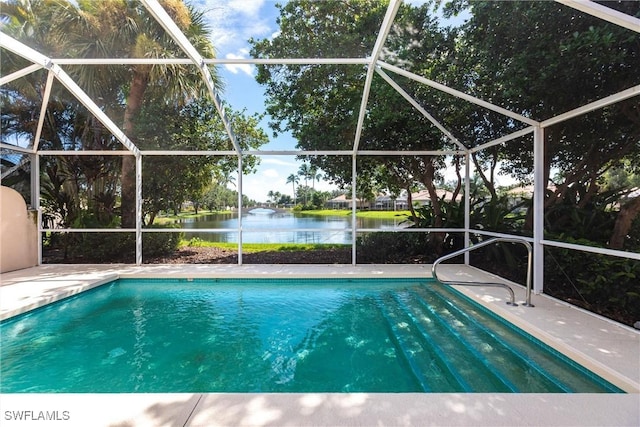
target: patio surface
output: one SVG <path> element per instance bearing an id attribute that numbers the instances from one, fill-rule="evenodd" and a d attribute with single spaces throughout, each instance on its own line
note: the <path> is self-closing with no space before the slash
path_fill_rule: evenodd
<path id="1" fill-rule="evenodd" d="M 506 291 L 500 288 L 464 287 L 458 289 L 525 330 L 625 390 L 629 394 L 440 394 L 333 393 L 325 394 L 188 394 L 2 394 L 0 401 L 1 426 L 50 425 L 42 421 L 44 416 L 59 420 L 50 423 L 62 426 L 390 426 L 640 426 L 640 332 L 543 295 L 533 295 L 534 308 L 505 305 Z M 430 265 L 182 265 L 131 266 L 127 265 L 49 265 L 1 274 L 0 279 L 0 320 L 100 285 L 120 277 L 347 277 L 431 277 Z M 487 273 L 461 265 L 440 265 L 439 276 L 443 279 L 486 280 Z M 524 301 L 524 289 L 515 287 L 517 302 Z"/>

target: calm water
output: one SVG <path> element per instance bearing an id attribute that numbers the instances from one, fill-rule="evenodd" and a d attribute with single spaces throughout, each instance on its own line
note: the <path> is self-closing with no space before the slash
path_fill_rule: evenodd
<path id="1" fill-rule="evenodd" d="M 301 279 L 264 279 L 121 280 L 0 324 L 1 392 L 615 392 L 619 390 L 511 326 L 448 288 L 418 279 L 368 279 L 349 280 Z"/>
<path id="2" fill-rule="evenodd" d="M 241 239 L 246 243 L 309 243 L 350 244 L 352 239 L 352 219 L 351 215 L 331 216 L 323 216 L 307 215 L 286 211 L 275 211 L 270 209 L 258 208 L 243 214 L 242 219 L 243 234 Z M 236 212 L 227 214 L 215 214 L 193 219 L 184 219 L 179 224 L 186 228 L 195 229 L 238 229 L 238 216 Z M 407 218 L 403 216 L 398 216 L 397 219 L 388 220 L 361 218 L 356 219 L 358 228 L 368 228 L 386 230 L 407 226 L 402 223 Z M 196 237 L 206 241 L 227 242 L 238 242 L 238 231 L 207 233 L 209 232 L 186 232 L 186 239 Z M 304 231 L 290 231 L 295 228 L 308 230 Z"/>

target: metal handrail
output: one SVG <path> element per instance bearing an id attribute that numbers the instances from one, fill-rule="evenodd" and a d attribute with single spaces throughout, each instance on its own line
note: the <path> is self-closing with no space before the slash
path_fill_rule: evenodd
<path id="1" fill-rule="evenodd" d="M 532 268 L 532 245 L 527 241 L 520 238 L 504 238 L 494 238 L 475 244 L 439 258 L 432 264 L 432 274 L 435 279 L 443 284 L 473 286 L 489 286 L 504 287 L 509 291 L 511 299 L 507 304 L 517 306 L 513 289 L 508 285 L 504 283 L 484 282 L 445 281 L 438 278 L 436 268 L 441 262 L 458 256 L 465 253 L 488 245 L 493 243 L 500 242 L 521 243 L 528 249 L 528 260 L 526 286 L 526 296 L 524 305 L 528 307 L 535 307 L 531 302 Z"/>

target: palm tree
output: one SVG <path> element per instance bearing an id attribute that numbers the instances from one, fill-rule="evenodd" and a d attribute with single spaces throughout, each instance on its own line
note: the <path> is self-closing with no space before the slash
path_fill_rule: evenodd
<path id="1" fill-rule="evenodd" d="M 66 0 L 60 0 L 50 37 L 63 43 L 70 55 L 81 57 L 165 58 L 186 56 L 156 20 L 152 18 L 140 2 L 131 0 L 78 1 L 78 7 Z M 164 101 L 179 105 L 190 99 L 206 95 L 206 87 L 196 66 L 184 65 L 137 65 L 129 66 L 77 67 L 74 76 L 80 85 L 94 98 L 108 94 L 125 95 L 122 130 L 135 142 L 134 124 L 148 93 L 163 97 Z M 169 15 L 201 54 L 205 57 L 215 57 L 214 47 L 208 39 L 208 31 L 203 14 L 186 5 L 180 0 L 163 0 L 162 4 Z M 135 158 L 131 156 L 122 156 L 121 192 L 122 227 L 131 228 L 135 226 Z M 216 73 L 212 74 L 217 81 Z"/>
<path id="2" fill-rule="evenodd" d="M 308 179 L 310 178 L 311 174 L 311 169 L 309 165 L 307 163 L 303 163 L 300 167 L 298 171 L 298 175 L 304 178 L 305 182 L 305 187 L 308 187 Z M 304 203 L 305 205 L 307 204 L 306 191 L 305 193 L 305 198 Z"/>
<path id="3" fill-rule="evenodd" d="M 323 180 L 323 175 L 320 173 L 314 173 L 318 171 L 316 170 L 315 170 L 313 175 L 312 176 L 312 187 L 315 191 L 315 181 L 320 181 L 322 178 Z"/>
<path id="4" fill-rule="evenodd" d="M 299 179 L 297 175 L 292 173 L 287 178 L 286 184 L 291 183 L 292 183 L 293 190 L 294 204 L 296 204 L 296 195 L 295 186 L 298 182 L 299 184 Z"/>
<path id="5" fill-rule="evenodd" d="M 299 168 L 298 173 L 298 175 L 304 178 L 305 182 L 305 186 L 308 186 L 308 180 L 311 174 L 311 170 L 309 165 L 307 163 L 303 163 Z"/>

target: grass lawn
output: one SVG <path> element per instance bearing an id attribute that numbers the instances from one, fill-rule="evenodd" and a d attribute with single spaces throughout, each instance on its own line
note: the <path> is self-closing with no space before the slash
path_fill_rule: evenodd
<path id="1" fill-rule="evenodd" d="M 244 243 L 242 249 L 244 253 L 250 253 L 272 251 L 309 251 L 321 249 L 325 249 L 340 248 L 349 246 L 351 245 L 333 244 L 293 244 L 289 243 L 285 244 L 281 243 Z M 238 243 L 216 242 L 211 242 L 198 239 L 193 239 L 189 240 L 181 240 L 179 247 L 216 247 L 224 249 L 236 250 L 238 247 Z"/>
<path id="2" fill-rule="evenodd" d="M 410 215 L 410 210 L 394 211 L 377 211 L 379 210 L 372 211 L 366 210 L 368 211 L 357 211 L 355 216 L 364 218 L 387 219 L 393 219 Z M 323 209 L 325 210 L 317 210 L 299 211 L 298 213 L 307 215 L 328 216 L 347 216 L 352 214 L 352 210 Z"/>

